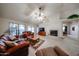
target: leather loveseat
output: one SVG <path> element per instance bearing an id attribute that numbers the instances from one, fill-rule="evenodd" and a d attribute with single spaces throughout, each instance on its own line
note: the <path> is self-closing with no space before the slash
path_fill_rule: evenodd
<path id="1" fill-rule="evenodd" d="M 69 56 L 69 54 L 59 47 L 57 46 L 55 47 L 51 47 L 45 48 L 38 50 L 37 50 L 35 54 L 37 55 L 35 56 Z"/>

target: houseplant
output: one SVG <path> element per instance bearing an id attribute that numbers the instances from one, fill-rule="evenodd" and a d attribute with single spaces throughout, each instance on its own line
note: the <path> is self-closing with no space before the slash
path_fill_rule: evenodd
<path id="1" fill-rule="evenodd" d="M 69 16 L 68 15 L 67 19 L 78 19 L 79 17 L 79 15 L 77 14 L 73 14 Z"/>

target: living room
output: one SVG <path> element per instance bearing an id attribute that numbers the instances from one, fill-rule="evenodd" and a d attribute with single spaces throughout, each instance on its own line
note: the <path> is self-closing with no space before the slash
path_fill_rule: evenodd
<path id="1" fill-rule="evenodd" d="M 79 55 L 79 49 L 78 51 L 79 47 L 78 46 L 79 42 L 78 44 L 79 38 L 79 19 L 78 21 L 79 14 L 78 16 L 79 4 L 77 3 L 4 3 L 0 4 L 0 40 L 1 38 L 0 45 L 1 46 L 0 48 L 1 52 L 0 55 L 4 56 L 8 55 L 8 56 L 12 55 L 10 56 L 17 56 L 15 55 L 20 56 L 59 56 L 57 55 L 64 56 L 62 55 L 66 56 L 77 55 L 75 56 Z M 1 45 L 5 45 L 3 44 L 7 45 L 5 49 L 4 46 Z M 8 39 L 6 38 L 7 36 L 8 38 Z M 54 50 L 56 51 L 53 51 Z"/>

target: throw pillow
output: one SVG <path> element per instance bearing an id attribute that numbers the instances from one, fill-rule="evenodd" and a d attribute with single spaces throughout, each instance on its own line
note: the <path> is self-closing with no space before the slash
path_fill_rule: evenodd
<path id="1" fill-rule="evenodd" d="M 5 41 L 5 45 L 6 43 L 7 48 L 11 48 L 12 47 L 16 45 L 12 42 L 10 41 Z"/>
<path id="2" fill-rule="evenodd" d="M 18 39 L 14 36 L 9 36 L 10 40 L 12 41 Z"/>
<path id="3" fill-rule="evenodd" d="M 0 45 L 0 53 L 2 53 L 6 51 L 6 48 L 4 46 Z"/>

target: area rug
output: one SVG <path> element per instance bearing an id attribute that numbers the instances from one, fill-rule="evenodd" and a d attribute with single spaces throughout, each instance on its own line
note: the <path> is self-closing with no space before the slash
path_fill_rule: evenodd
<path id="1" fill-rule="evenodd" d="M 44 42 L 46 40 L 40 40 L 39 42 L 32 46 L 35 50 L 36 49 L 40 47 Z"/>

